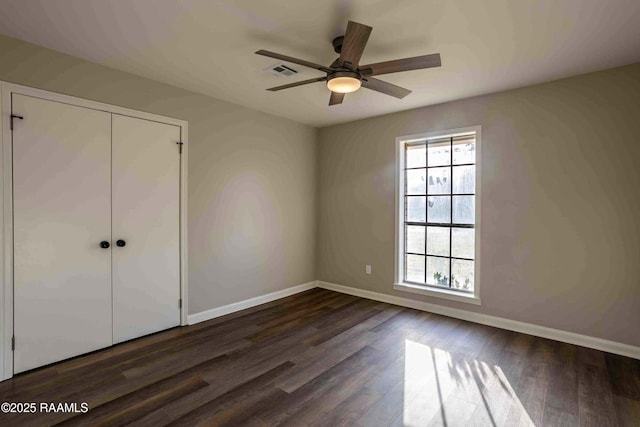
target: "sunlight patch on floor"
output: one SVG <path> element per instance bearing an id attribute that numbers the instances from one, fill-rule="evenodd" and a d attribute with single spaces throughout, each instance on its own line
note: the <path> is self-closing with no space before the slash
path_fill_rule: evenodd
<path id="1" fill-rule="evenodd" d="M 519 399 L 508 377 L 499 366 L 494 366 L 478 360 L 461 356 L 411 340 L 405 340 L 404 392 L 403 423 L 407 427 L 428 426 L 458 426 L 471 422 L 475 425 L 533 425 L 525 407 Z"/>

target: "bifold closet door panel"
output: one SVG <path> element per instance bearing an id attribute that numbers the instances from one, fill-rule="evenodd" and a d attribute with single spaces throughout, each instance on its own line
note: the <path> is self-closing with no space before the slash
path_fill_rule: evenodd
<path id="1" fill-rule="evenodd" d="M 111 276 L 111 250 L 100 247 L 101 241 L 111 242 L 111 211 L 110 188 L 111 115 L 104 112 L 21 95 L 12 94 L 12 113 L 24 118 L 15 122 L 13 137 L 14 279 L 14 331 L 16 342 L 14 357 L 14 373 L 20 372 L 112 345 Z"/>
<path id="2" fill-rule="evenodd" d="M 113 114 L 112 129 L 113 255 L 113 328 L 114 344 L 179 325 L 180 321 L 180 269 L 179 236 L 180 158 L 178 142 L 181 136 L 179 127 L 171 125 Z"/>

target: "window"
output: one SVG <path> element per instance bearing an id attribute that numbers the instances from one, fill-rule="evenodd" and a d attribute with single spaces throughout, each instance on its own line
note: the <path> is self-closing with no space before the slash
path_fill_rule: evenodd
<path id="1" fill-rule="evenodd" d="M 478 196 L 480 127 L 474 127 L 430 134 L 416 135 L 398 138 L 398 157 L 396 246 L 396 289 L 479 304 L 478 261 L 478 224 L 479 200 Z"/>

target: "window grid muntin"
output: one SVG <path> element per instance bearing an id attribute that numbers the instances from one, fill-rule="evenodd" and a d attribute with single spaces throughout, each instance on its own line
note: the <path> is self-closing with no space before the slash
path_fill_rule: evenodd
<path id="1" fill-rule="evenodd" d="M 474 196 L 474 206 L 476 193 L 453 193 L 453 168 L 460 166 L 477 166 L 477 150 L 474 154 L 474 162 L 453 163 L 454 147 L 454 139 L 459 138 L 463 140 L 472 137 L 473 143 L 476 143 L 476 134 L 450 136 L 445 138 L 428 139 L 404 144 L 405 165 L 407 157 L 407 151 L 410 146 L 425 145 L 425 167 L 418 167 L 404 168 L 404 228 L 403 232 L 405 237 L 404 242 L 404 282 L 439 289 L 445 288 L 443 286 L 427 284 L 427 257 L 444 258 L 449 260 L 449 276 L 447 289 L 463 293 L 474 293 L 476 285 L 474 276 L 474 289 L 468 290 L 453 287 L 453 261 L 458 260 L 475 262 L 475 250 L 473 258 L 453 257 L 453 241 L 452 236 L 453 228 L 466 228 L 475 229 L 475 223 L 477 219 L 474 214 L 474 224 L 453 222 L 453 196 Z M 437 255 L 429 255 L 427 249 L 427 227 L 449 227 L 449 256 Z M 448 167 L 450 176 L 450 193 L 429 195 L 428 184 L 428 169 Z M 449 197 L 449 223 L 429 223 L 429 197 Z M 429 165 L 429 144 L 441 143 L 448 140 L 449 146 L 449 165 Z M 415 253 L 407 251 L 408 240 L 407 229 L 411 225 L 424 227 L 424 254 Z M 420 197 L 425 196 L 425 222 L 413 221 L 407 221 L 408 212 L 407 207 L 407 197 Z M 407 171 L 425 169 L 425 193 L 407 195 Z M 407 280 L 408 266 L 407 255 L 422 256 L 424 260 L 424 282 L 416 282 Z M 474 179 L 477 179 L 477 168 L 474 168 Z"/>

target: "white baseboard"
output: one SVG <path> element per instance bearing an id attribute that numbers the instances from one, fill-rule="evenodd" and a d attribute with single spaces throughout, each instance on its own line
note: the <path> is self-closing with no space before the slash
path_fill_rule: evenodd
<path id="1" fill-rule="evenodd" d="M 249 299 L 197 313 L 188 316 L 188 324 L 195 324 L 296 294 L 317 287 L 382 302 L 447 316 L 499 328 L 541 337 L 634 358 L 640 360 L 640 347 L 551 328 L 489 315 L 423 302 L 401 297 L 320 281 L 314 281 Z"/>
<path id="2" fill-rule="evenodd" d="M 554 340 L 590 348 L 633 358 L 640 359 L 640 347 L 630 345 L 598 338 L 508 319 L 424 302 L 355 288 L 322 281 L 317 281 L 317 287 L 369 299 L 443 315 L 490 326 Z"/>
<path id="3" fill-rule="evenodd" d="M 193 314 L 188 315 L 188 324 L 191 325 L 219 317 L 242 310 L 283 298 L 308 290 L 312 289 L 317 287 L 317 281 L 310 282 L 288 288 L 278 291 L 256 297 L 230 304 Z"/>

